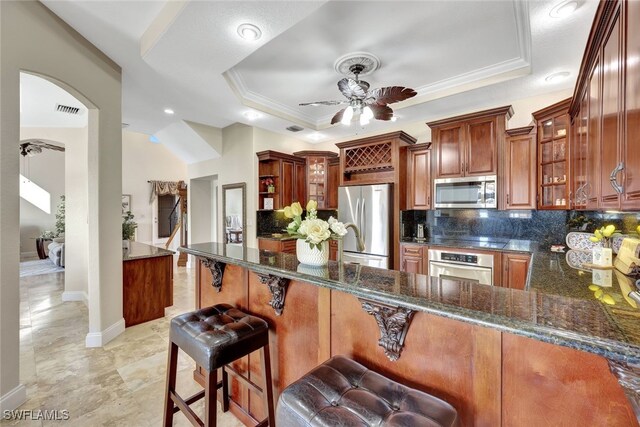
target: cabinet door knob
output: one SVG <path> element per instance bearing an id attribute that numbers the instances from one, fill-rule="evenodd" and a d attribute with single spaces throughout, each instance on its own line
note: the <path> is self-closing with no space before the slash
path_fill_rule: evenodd
<path id="1" fill-rule="evenodd" d="M 618 194 L 622 194 L 624 190 L 623 186 L 617 183 L 617 176 L 623 169 L 624 171 L 624 162 L 620 162 L 612 171 L 610 175 L 610 182 L 613 188 L 616 192 Z"/>

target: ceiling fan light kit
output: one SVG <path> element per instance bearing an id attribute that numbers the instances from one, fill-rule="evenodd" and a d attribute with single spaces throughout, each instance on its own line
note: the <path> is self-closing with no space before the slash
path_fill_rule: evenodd
<path id="1" fill-rule="evenodd" d="M 384 87 L 370 90 L 369 83 L 359 78 L 376 70 L 380 64 L 379 59 L 373 55 L 361 52 L 346 55 L 338 59 L 335 64 L 335 69 L 340 73 L 355 77 L 345 77 L 337 83 L 339 91 L 348 99 L 341 101 L 318 101 L 298 104 L 302 106 L 335 105 L 349 104 L 348 106 L 337 112 L 331 120 L 331 124 L 341 123 L 349 126 L 354 116 L 358 115 L 361 127 L 369 124 L 371 119 L 387 121 L 392 120 L 393 111 L 387 104 L 403 101 L 416 95 L 416 91 L 410 88 L 399 86 Z"/>

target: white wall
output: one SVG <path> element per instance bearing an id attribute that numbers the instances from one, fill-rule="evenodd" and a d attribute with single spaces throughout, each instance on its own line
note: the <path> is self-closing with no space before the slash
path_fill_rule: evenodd
<path id="1" fill-rule="evenodd" d="M 30 157 L 20 158 L 20 173 L 50 194 L 49 214 L 22 198 L 20 200 L 20 251 L 23 256 L 33 256 L 36 252 L 35 239 L 41 235 L 43 231 L 48 230 L 55 231 L 55 215 L 60 198 L 64 194 L 65 178 L 65 153 L 51 150 L 44 150 L 40 154 Z"/>
<path id="2" fill-rule="evenodd" d="M 19 83 L 21 70 L 41 75 L 61 86 L 89 108 L 88 118 L 89 262 L 89 324 L 88 345 L 103 345 L 124 330 L 122 311 L 122 271 L 120 199 L 121 191 L 121 103 L 121 68 L 39 2 L 23 2 L 0 2 L 0 159 L 0 280 L 0 403 L 1 409 L 13 409 L 26 399 L 26 391 L 19 381 L 19 191 L 18 183 L 19 161 L 16 151 L 16 142 L 20 140 Z"/>
<path id="3" fill-rule="evenodd" d="M 154 240 L 153 227 L 157 214 L 154 210 L 154 204 L 150 203 L 150 188 L 149 180 L 173 181 L 187 181 L 187 165 L 164 146 L 150 142 L 148 135 L 127 131 L 122 131 L 122 193 L 131 195 L 131 210 L 135 217 L 134 219 L 138 224 L 136 239 L 143 243 L 151 244 Z M 174 240 L 173 247 L 179 244 L 179 235 Z"/>

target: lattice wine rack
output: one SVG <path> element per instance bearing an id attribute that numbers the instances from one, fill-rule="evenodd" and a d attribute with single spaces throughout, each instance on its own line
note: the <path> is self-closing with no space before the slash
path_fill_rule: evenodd
<path id="1" fill-rule="evenodd" d="M 368 171 L 379 171 L 393 169 L 392 160 L 392 146 L 391 142 L 381 142 L 381 143 L 345 149 L 345 173 L 354 173 Z"/>

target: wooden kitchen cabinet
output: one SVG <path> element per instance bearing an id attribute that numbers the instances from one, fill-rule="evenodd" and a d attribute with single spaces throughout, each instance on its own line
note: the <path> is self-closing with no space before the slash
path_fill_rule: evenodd
<path id="1" fill-rule="evenodd" d="M 296 254 L 296 245 L 297 239 L 293 239 L 283 240 L 276 239 L 258 238 L 258 246 L 260 250 L 268 250 L 274 252 L 279 252 L 292 254 Z"/>
<path id="2" fill-rule="evenodd" d="M 431 178 L 431 151 L 430 149 L 431 143 L 418 144 L 408 147 L 407 184 L 407 210 L 427 210 L 431 208 L 432 181 Z"/>
<path id="3" fill-rule="evenodd" d="M 300 151 L 293 153 L 295 156 L 305 159 L 306 166 L 303 173 L 306 175 L 306 193 L 309 200 L 315 200 L 318 204 L 318 209 L 325 209 L 330 208 L 328 201 L 331 188 L 329 185 L 329 160 L 337 158 L 338 154 L 334 152 L 324 151 Z"/>
<path id="4" fill-rule="evenodd" d="M 580 108 L 577 114 L 573 119 L 571 123 L 571 178 L 570 207 L 576 210 L 582 210 L 586 209 L 587 201 L 587 183 L 587 152 L 588 148 L 587 144 L 588 140 L 587 136 L 588 130 L 588 93 L 585 93 L 580 103 Z"/>
<path id="5" fill-rule="evenodd" d="M 536 174 L 537 167 L 536 154 L 536 134 L 534 125 L 526 127 L 507 130 L 505 157 L 504 178 L 504 205 L 505 209 L 536 209 L 536 189 L 537 185 Z"/>
<path id="6" fill-rule="evenodd" d="M 571 102 L 570 98 L 533 113 L 538 129 L 537 133 L 538 147 L 538 170 L 537 205 L 538 209 L 570 209 L 570 160 L 571 156 L 570 149 L 570 117 L 568 113 L 568 109 Z"/>
<path id="7" fill-rule="evenodd" d="M 584 191 L 576 191 L 577 196 L 586 194 L 586 210 L 640 210 L 640 182 L 637 178 L 640 170 L 640 124 L 639 120 L 640 102 L 640 65 L 637 60 L 640 55 L 640 5 L 637 1 L 620 0 L 600 2 L 590 34 L 569 112 L 573 123 L 581 122 L 581 118 L 587 116 L 586 139 L 583 144 L 586 148 L 586 168 Z"/>
<path id="8" fill-rule="evenodd" d="M 338 188 L 340 184 L 340 161 L 339 157 L 333 157 L 328 160 L 327 165 L 327 196 L 326 209 L 338 209 Z"/>
<path id="9" fill-rule="evenodd" d="M 305 159 L 288 154 L 268 150 L 256 153 L 258 160 L 258 172 L 259 176 L 258 185 L 258 209 L 265 209 L 265 199 L 273 199 L 273 210 L 281 209 L 289 205 L 294 202 L 298 201 L 304 206 L 306 203 L 306 186 Z M 273 192 L 269 192 L 268 186 L 264 183 L 268 180 L 272 180 L 275 188 Z"/>
<path id="10" fill-rule="evenodd" d="M 502 252 L 502 259 L 503 266 L 502 273 L 502 287 L 513 289 L 517 289 L 524 290 L 527 282 L 528 273 L 530 261 L 530 255 L 505 252 Z"/>
<path id="11" fill-rule="evenodd" d="M 400 270 L 406 272 L 411 273 L 428 275 L 428 246 L 409 243 L 400 243 L 401 266 Z"/>
<path id="12" fill-rule="evenodd" d="M 432 130 L 433 151 L 435 158 L 435 178 L 449 178 L 471 176 L 498 175 L 498 147 L 503 146 L 506 123 L 513 114 L 511 105 L 490 110 L 483 111 L 427 123 Z"/>

